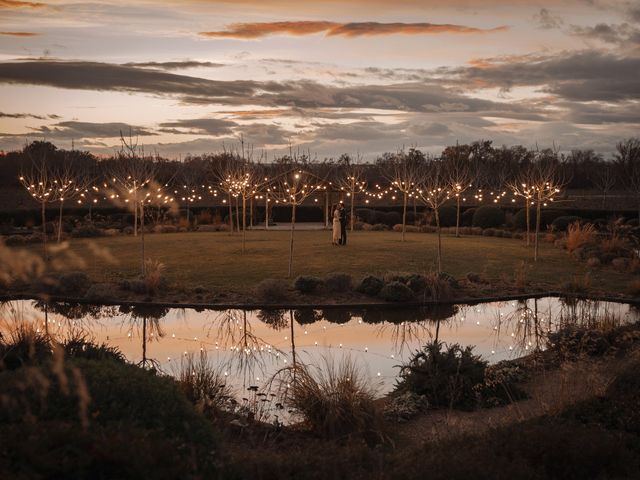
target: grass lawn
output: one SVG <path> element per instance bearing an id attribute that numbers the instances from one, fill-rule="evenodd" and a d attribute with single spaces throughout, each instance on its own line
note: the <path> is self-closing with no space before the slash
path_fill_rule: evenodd
<path id="1" fill-rule="evenodd" d="M 169 234 L 152 234 L 146 236 L 146 257 L 161 261 L 165 266 L 165 274 L 170 281 L 187 288 L 201 286 L 206 288 L 221 287 L 240 290 L 253 285 L 266 278 L 286 278 L 288 265 L 289 231 L 248 231 L 245 254 L 241 254 L 241 238 L 239 234 L 201 232 Z M 434 270 L 437 238 L 435 234 L 409 233 L 403 243 L 399 232 L 355 232 L 349 235 L 349 244 L 345 247 L 332 246 L 329 231 L 296 231 L 295 238 L 294 277 L 300 274 L 323 276 L 332 272 L 346 272 L 358 278 L 366 274 L 382 274 L 392 271 L 426 273 Z M 575 260 L 565 251 L 546 243 L 542 243 L 539 262 L 532 262 L 533 248 L 525 246 L 522 240 L 477 236 L 460 237 L 444 236 L 443 241 L 443 270 L 457 278 L 461 278 L 470 271 L 492 280 L 513 279 L 522 262 L 526 263 L 527 279 L 534 286 L 554 289 L 576 276 L 582 276 L 590 270 L 586 265 Z M 140 270 L 140 237 L 120 236 L 94 239 L 71 239 L 70 249 L 87 260 L 89 273 L 96 281 L 109 281 L 136 277 Z M 593 289 L 613 293 L 626 293 L 631 279 L 630 274 L 618 272 L 610 268 L 598 268 L 591 271 L 591 285 Z M 99 247 L 106 248 L 120 261 L 118 265 L 111 264 L 91 253 L 87 242 L 95 242 Z"/>

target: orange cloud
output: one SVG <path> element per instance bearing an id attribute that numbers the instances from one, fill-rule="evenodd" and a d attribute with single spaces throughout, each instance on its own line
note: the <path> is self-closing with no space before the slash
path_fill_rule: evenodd
<path id="1" fill-rule="evenodd" d="M 486 33 L 506 30 L 508 27 L 503 26 L 490 29 L 483 29 L 461 25 L 450 24 L 414 23 L 399 23 L 359 22 L 343 23 L 324 21 L 285 21 L 281 22 L 235 23 L 229 25 L 226 30 L 218 31 L 200 32 L 199 35 L 207 37 L 253 39 L 276 34 L 301 35 L 306 35 L 325 32 L 326 36 L 340 36 L 351 37 L 400 34 L 411 35 L 452 33 L 457 34 Z"/>
<path id="2" fill-rule="evenodd" d="M 46 4 L 38 2 L 34 2 L 17 0 L 0 0 L 0 8 L 21 8 L 25 7 L 32 8 L 42 8 L 46 6 Z"/>
<path id="3" fill-rule="evenodd" d="M 27 37 L 31 37 L 40 35 L 41 34 L 30 32 L 10 32 L 6 31 L 4 32 L 0 31 L 0 35 L 2 36 L 6 36 Z"/>

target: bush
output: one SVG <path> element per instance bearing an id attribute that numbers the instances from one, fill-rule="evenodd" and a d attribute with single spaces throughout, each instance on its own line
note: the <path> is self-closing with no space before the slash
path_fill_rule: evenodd
<path id="1" fill-rule="evenodd" d="M 377 296 L 384 286 L 384 282 L 377 277 L 373 276 L 367 276 L 362 279 L 356 290 L 361 293 L 371 296 Z"/>
<path id="2" fill-rule="evenodd" d="M 298 276 L 294 282 L 294 288 L 301 293 L 312 293 L 323 283 L 321 279 L 311 276 Z"/>
<path id="3" fill-rule="evenodd" d="M 491 206 L 482 206 L 476 210 L 473 216 L 472 224 L 474 227 L 487 228 L 494 228 L 502 226 L 505 222 L 505 213 L 499 208 Z"/>
<path id="4" fill-rule="evenodd" d="M 572 224 L 576 222 L 580 222 L 581 218 L 577 216 L 560 216 L 552 221 L 551 226 L 553 230 L 559 232 L 563 232 L 567 231 L 568 227 Z"/>
<path id="5" fill-rule="evenodd" d="M 325 277 L 324 282 L 327 291 L 332 292 L 347 292 L 352 290 L 352 279 L 351 275 L 344 273 L 340 273 L 338 272 L 330 274 Z"/>
<path id="6" fill-rule="evenodd" d="M 398 281 L 392 281 L 384 286 L 379 293 L 380 298 L 386 301 L 393 302 L 407 302 L 411 301 L 415 299 L 413 291 L 406 285 Z"/>
<path id="7" fill-rule="evenodd" d="M 288 298 L 288 286 L 283 280 L 275 279 L 264 279 L 255 288 L 256 297 L 261 301 L 268 303 L 273 303 L 283 301 Z"/>
<path id="8" fill-rule="evenodd" d="M 456 223 L 457 207 L 449 205 L 448 206 L 444 206 L 439 209 L 439 213 L 440 225 L 442 227 L 455 227 Z M 433 222 L 435 225 L 435 217 Z"/>
<path id="9" fill-rule="evenodd" d="M 402 214 L 393 211 L 391 212 L 386 212 L 380 215 L 380 222 L 389 227 L 392 227 L 397 224 L 402 223 Z"/>
<path id="10" fill-rule="evenodd" d="M 431 300 L 434 301 L 438 301 L 451 298 L 453 294 L 453 288 L 457 287 L 457 282 L 449 275 L 443 272 L 439 273 L 433 273 L 425 277 L 426 284 L 425 286 Z"/>
<path id="11" fill-rule="evenodd" d="M 566 212 L 547 208 L 543 208 L 541 211 L 541 226 L 540 224 L 541 231 L 546 229 L 557 218 L 561 216 L 566 216 Z M 516 229 L 521 230 L 526 230 L 526 210 L 524 209 L 519 210 L 513 218 L 513 222 Z M 535 206 L 532 206 L 530 210 L 530 229 L 535 231 L 536 218 L 537 218 Z"/>
<path id="12" fill-rule="evenodd" d="M 71 272 L 60 274 L 53 281 L 53 293 L 61 295 L 67 295 L 82 296 L 91 285 L 91 281 L 86 273 L 78 271 Z"/>
<path id="13" fill-rule="evenodd" d="M 227 385 L 227 380 L 218 367 L 213 367 L 208 358 L 206 351 L 201 351 L 197 357 L 192 353 L 181 357 L 180 366 L 175 374 L 179 387 L 189 401 L 204 411 L 211 414 L 217 414 L 221 409 L 227 405 L 232 396 L 231 387 Z"/>
<path id="14" fill-rule="evenodd" d="M 457 344 L 447 345 L 441 342 L 432 342 L 415 352 L 409 362 L 401 366 L 400 377 L 395 389 L 400 392 L 410 391 L 416 394 L 425 396 L 430 405 L 451 408 L 470 410 L 477 406 L 477 385 L 482 385 L 484 381 L 487 362 L 472 353 L 472 347 L 463 348 Z"/>

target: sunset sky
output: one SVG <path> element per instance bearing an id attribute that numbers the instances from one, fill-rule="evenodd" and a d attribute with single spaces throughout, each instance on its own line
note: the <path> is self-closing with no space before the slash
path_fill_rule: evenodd
<path id="1" fill-rule="evenodd" d="M 368 161 L 378 154 L 411 145 L 435 153 L 448 144 L 491 138 L 497 145 L 556 146 L 563 150 L 590 148 L 608 154 L 620 139 L 640 134 L 640 1 L 578 0 L 529 2 L 525 1 L 338 0 L 325 2 L 177 0 L 111 1 L 36 1 L 0 0 L 0 150 L 20 149 L 28 140 L 46 139 L 66 148 L 74 145 L 101 154 L 111 154 L 119 143 L 119 132 L 132 128 L 146 148 L 168 157 L 216 151 L 240 139 L 272 154 L 285 153 L 290 143 L 323 157 L 360 153 Z"/>

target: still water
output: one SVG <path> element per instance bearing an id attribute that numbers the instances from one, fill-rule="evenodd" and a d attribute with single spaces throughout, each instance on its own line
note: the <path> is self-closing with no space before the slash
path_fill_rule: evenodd
<path id="1" fill-rule="evenodd" d="M 566 302 L 557 297 L 520 301 L 495 302 L 472 305 L 448 305 L 431 308 L 405 308 L 381 306 L 364 310 L 341 308 L 322 310 L 206 310 L 63 304 L 51 304 L 46 307 L 34 301 L 13 301 L 0 305 L 1 328 L 9 328 L 13 320 L 33 321 L 36 327 L 60 338 L 79 331 L 98 342 L 116 346 L 131 362 L 152 365 L 169 374 L 176 373 L 185 355 L 206 352 L 208 360 L 226 376 L 230 385 L 239 392 L 252 385 L 263 388 L 276 371 L 295 362 L 320 366 L 326 358 L 337 359 L 347 355 L 378 385 L 381 394 L 392 390 L 401 364 L 409 359 L 413 352 L 432 339 L 474 347 L 474 352 L 492 363 L 525 355 L 537 348 L 545 349 L 545 334 L 568 323 L 591 324 L 602 323 L 619 324 L 639 321 L 639 310 L 626 304 L 589 301 Z"/>

